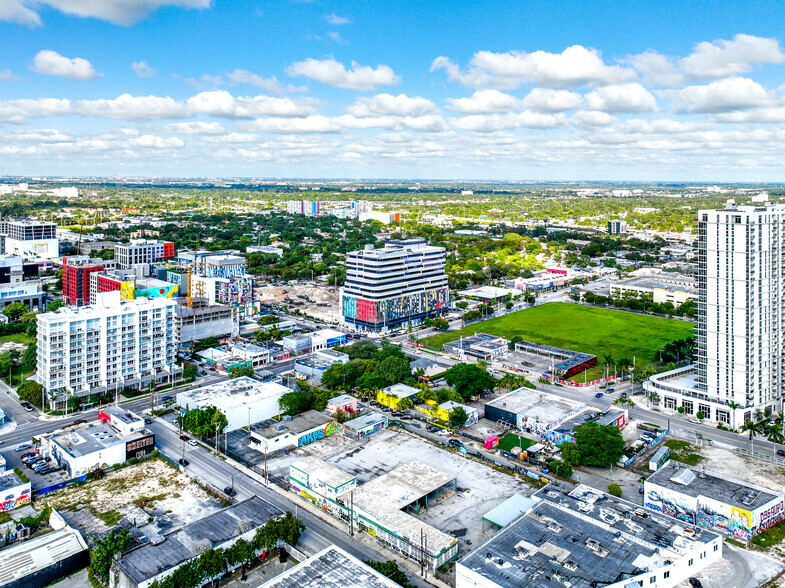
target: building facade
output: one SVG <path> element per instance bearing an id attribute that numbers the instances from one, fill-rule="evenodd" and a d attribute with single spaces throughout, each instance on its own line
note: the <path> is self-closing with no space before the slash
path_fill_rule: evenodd
<path id="1" fill-rule="evenodd" d="M 347 281 L 340 294 L 343 321 L 354 328 L 370 331 L 383 331 L 409 323 L 418 323 L 427 318 L 432 318 L 447 312 L 449 305 L 449 292 L 445 266 L 445 248 L 427 246 L 425 239 L 403 239 L 387 242 L 384 248 L 378 250 L 369 245 L 365 249 L 347 254 Z"/>
<path id="2" fill-rule="evenodd" d="M 90 303 L 91 297 L 91 274 L 104 271 L 104 266 L 96 261 L 84 256 L 73 258 L 63 257 L 62 273 L 63 287 L 63 301 L 65 305 L 72 306 L 82 306 Z"/>
<path id="3" fill-rule="evenodd" d="M 149 264 L 173 258 L 175 255 L 174 242 L 146 240 L 133 240 L 129 243 L 125 244 L 117 243 L 114 248 L 115 254 L 115 260 L 119 269 L 129 269 L 137 264 Z"/>
<path id="4" fill-rule="evenodd" d="M 153 381 L 168 381 L 179 376 L 182 370 L 176 364 L 177 341 L 175 332 L 174 301 L 163 298 L 123 301 L 118 291 L 100 295 L 96 304 L 80 308 L 61 308 L 56 311 L 39 315 L 37 332 L 38 366 L 35 378 L 44 388 L 52 409 L 57 405 L 62 408 L 69 396 L 86 396 L 93 393 L 103 393 L 129 386 L 142 387 Z"/>
<path id="5" fill-rule="evenodd" d="M 17 255 L 27 260 L 42 258 L 50 260 L 59 256 L 59 243 L 56 233 L 56 224 L 52 222 L 41 221 L 26 219 L 8 219 L 0 221 L 0 234 L 3 238 L 4 244 L 4 253 L 11 255 Z"/>
<path id="6" fill-rule="evenodd" d="M 730 201 L 725 209 L 698 211 L 698 305 L 694 365 L 654 376 L 644 384 L 646 389 L 659 395 L 665 408 L 675 410 L 682 408 L 687 415 L 702 413 L 703 418 L 737 427 L 750 418 L 755 410 L 778 412 L 782 407 L 782 392 L 785 381 L 785 307 L 782 300 L 785 278 L 782 268 L 785 263 L 785 205 L 737 206 Z"/>
<path id="7" fill-rule="evenodd" d="M 301 201 L 287 201 L 287 213 L 292 214 L 301 214 L 307 216 L 318 216 L 320 212 L 320 202 L 316 201 L 308 201 L 305 200 Z"/>

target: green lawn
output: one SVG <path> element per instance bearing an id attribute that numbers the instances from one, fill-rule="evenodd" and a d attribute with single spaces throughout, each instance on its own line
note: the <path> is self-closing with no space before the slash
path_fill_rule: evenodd
<path id="1" fill-rule="evenodd" d="M 0 345 L 10 342 L 18 343 L 27 346 L 37 341 L 33 338 L 29 337 L 25 334 L 11 334 L 13 335 L 1 336 L 0 339 Z"/>
<path id="2" fill-rule="evenodd" d="M 704 459 L 697 451 L 697 448 L 685 441 L 673 440 L 669 440 L 664 444 L 670 449 L 671 457 L 674 460 L 689 466 L 695 466 Z"/>
<path id="3" fill-rule="evenodd" d="M 600 362 L 603 355 L 611 355 L 615 360 L 624 357 L 635 358 L 637 367 L 646 367 L 655 363 L 655 353 L 667 343 L 692 335 L 693 324 L 689 322 L 566 303 L 548 303 L 539 306 L 473 324 L 460 330 L 444 332 L 422 340 L 427 347 L 440 350 L 443 344 L 476 333 L 487 333 L 509 339 L 517 335 L 528 341 L 597 355 Z M 595 368 L 586 375 L 590 379 L 599 376 L 600 368 Z M 578 374 L 574 379 L 582 382 L 584 374 Z"/>
<path id="4" fill-rule="evenodd" d="M 510 452 L 514 447 L 521 447 L 522 450 L 525 450 L 529 447 L 534 444 L 534 442 L 524 437 L 520 437 L 513 433 L 508 433 L 500 439 L 498 447 L 502 450 Z"/>

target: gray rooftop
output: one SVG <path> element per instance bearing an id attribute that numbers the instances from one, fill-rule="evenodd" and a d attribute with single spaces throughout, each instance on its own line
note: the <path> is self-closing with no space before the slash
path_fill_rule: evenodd
<path id="1" fill-rule="evenodd" d="M 590 588 L 615 583 L 663 565 L 665 560 L 676 560 L 693 547 L 708 542 L 717 537 L 715 533 L 695 528 L 691 539 L 683 535 L 684 523 L 674 525 L 673 520 L 663 516 L 646 513 L 646 518 L 635 515 L 636 505 L 581 485 L 569 493 L 550 486 L 534 495 L 540 500 L 529 513 L 510 524 L 462 560 L 461 564 L 502 587 L 536 586 L 540 588 Z"/>
<path id="2" fill-rule="evenodd" d="M 336 546 L 331 545 L 298 565 L 256 588 L 400 588 L 398 584 L 385 577 L 357 559 Z"/>
<path id="3" fill-rule="evenodd" d="M 130 425 L 143 420 L 141 417 L 125 409 L 115 406 L 108 406 L 100 409 L 100 411 L 117 419 L 125 424 Z"/>
<path id="4" fill-rule="evenodd" d="M 526 417 L 535 417 L 542 422 L 550 423 L 564 417 L 582 405 L 571 402 L 549 394 L 526 388 L 522 388 L 493 400 L 486 404 Z"/>
<path id="5" fill-rule="evenodd" d="M 0 475 L 0 492 L 4 492 L 22 485 L 23 483 L 17 474 L 11 470 Z"/>
<path id="6" fill-rule="evenodd" d="M 196 557 L 208 549 L 217 547 L 230 540 L 248 531 L 262 526 L 269 520 L 282 515 L 283 511 L 258 497 L 254 496 L 185 526 L 167 536 L 162 544 L 155 545 L 147 543 L 121 557 L 117 563 L 124 572 L 137 583 L 142 583 L 169 569 Z"/>
<path id="7" fill-rule="evenodd" d="M 129 435 L 120 435 L 116 429 L 106 424 L 101 424 L 65 433 L 53 435 L 50 440 L 55 443 L 65 452 L 73 457 L 85 456 L 97 451 L 103 450 L 135 439 L 147 434 L 145 430 Z"/>
<path id="8" fill-rule="evenodd" d="M 601 425 L 605 425 L 614 424 L 625 411 L 615 408 L 610 408 L 605 411 L 600 411 L 589 408 L 564 421 L 552 429 L 558 432 L 565 433 L 573 432 L 578 427 L 590 421 L 594 421 Z"/>
<path id="9" fill-rule="evenodd" d="M 87 545 L 78 530 L 69 527 L 65 528 L 10 546 L 0 551 L 0 586 L 4 586 L 49 567 L 67 558 L 71 557 L 87 550 Z"/>
<path id="10" fill-rule="evenodd" d="M 739 508 L 743 510 L 752 511 L 774 500 L 782 500 L 781 496 L 772 491 L 755 487 L 747 483 L 731 479 L 724 475 L 720 476 L 685 467 L 673 461 L 669 461 L 646 479 L 646 484 L 654 484 L 693 497 L 704 496 Z"/>
<path id="11" fill-rule="evenodd" d="M 251 433 L 258 435 L 267 439 L 271 439 L 287 433 L 296 435 L 319 426 L 324 425 L 334 420 L 334 418 L 315 410 L 310 410 L 293 417 L 290 421 L 277 421 L 273 419 L 267 419 L 258 423 L 251 425 Z"/>
<path id="12" fill-rule="evenodd" d="M 388 417 L 384 414 L 372 411 L 370 411 L 365 414 L 356 418 L 349 420 L 344 423 L 345 427 L 356 431 L 375 424 L 381 421 L 387 421 Z"/>

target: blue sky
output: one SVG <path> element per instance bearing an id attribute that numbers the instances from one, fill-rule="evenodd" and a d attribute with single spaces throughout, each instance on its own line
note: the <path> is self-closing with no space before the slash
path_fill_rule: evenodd
<path id="1" fill-rule="evenodd" d="M 785 12 L 776 2 L 725 2 L 718 8 L 695 2 L 646 3 L 581 1 L 541 2 L 374 2 L 193 0 L 0 0 L 0 36 L 6 41 L 0 54 L 0 174 L 434 178 L 550 180 L 571 179 L 737 181 L 785 181 L 785 52 L 780 42 Z"/>

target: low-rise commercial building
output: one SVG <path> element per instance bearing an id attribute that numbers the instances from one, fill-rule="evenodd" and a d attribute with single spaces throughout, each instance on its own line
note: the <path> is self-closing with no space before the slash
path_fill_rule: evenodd
<path id="1" fill-rule="evenodd" d="M 315 457 L 307 457 L 290 465 L 290 490 L 335 516 L 341 518 L 359 531 L 365 532 L 405 556 L 422 563 L 434 571 L 457 557 L 458 545 L 455 538 L 409 514 L 454 493 L 456 486 L 455 477 L 418 462 L 409 462 L 358 487 L 356 477 Z"/>
<path id="2" fill-rule="evenodd" d="M 355 414 L 357 411 L 357 398 L 347 394 L 342 394 L 328 400 L 326 411 L 334 416 L 339 411 L 350 414 Z"/>
<path id="3" fill-rule="evenodd" d="M 360 416 L 345 422 L 341 425 L 344 434 L 358 440 L 384 429 L 388 426 L 389 419 L 384 413 L 370 411 Z"/>
<path id="4" fill-rule="evenodd" d="M 398 383 L 387 387 L 377 392 L 376 401 L 383 405 L 394 409 L 398 408 L 402 401 L 409 399 L 413 402 L 420 390 L 407 385 Z"/>
<path id="5" fill-rule="evenodd" d="M 503 338 L 481 333 L 465 337 L 461 337 L 459 340 L 445 343 L 442 348 L 444 352 L 452 354 L 465 361 L 467 357 L 472 357 L 480 360 L 489 361 L 501 359 L 509 353 L 508 341 Z"/>
<path id="6" fill-rule="evenodd" d="M 225 415 L 228 423 L 225 431 L 231 431 L 260 422 L 280 414 L 279 401 L 282 395 L 292 391 L 283 385 L 271 382 L 261 382 L 245 376 L 212 384 L 195 390 L 180 392 L 176 395 L 177 403 L 181 408 L 189 410 L 214 407 Z"/>
<path id="7" fill-rule="evenodd" d="M 73 573 L 87 566 L 90 562 L 88 546 L 78 530 L 66 526 L 45 534 L 7 547 L 0 552 L 0 588 L 41 588 L 48 586 Z"/>
<path id="8" fill-rule="evenodd" d="M 549 377 L 549 373 L 558 378 L 569 378 L 597 364 L 597 357 L 591 354 L 554 347 L 535 343 L 527 341 L 520 341 L 515 343 L 515 351 L 532 355 L 542 358 L 550 359 L 551 369 L 542 375 Z"/>
<path id="9" fill-rule="evenodd" d="M 464 426 L 469 426 L 479 421 L 479 413 L 478 409 L 472 407 L 464 404 L 453 401 L 447 401 L 437 406 L 436 412 L 437 418 L 438 418 L 444 421 L 449 421 L 450 415 L 455 408 L 460 408 L 464 410 L 467 416 L 467 419 Z"/>
<path id="10" fill-rule="evenodd" d="M 131 432 L 124 432 L 113 425 L 103 423 L 73 430 L 68 432 L 42 436 L 42 453 L 53 460 L 68 473 L 69 478 L 76 478 L 92 471 L 109 468 L 123 463 L 129 459 L 144 457 L 153 451 L 155 444 L 155 434 L 145 429 L 135 429 Z M 128 417 L 131 422 L 138 420 L 138 417 Z M 111 422 L 117 423 L 119 419 L 115 418 Z"/>
<path id="11" fill-rule="evenodd" d="M 601 585 L 607 588 L 629 588 L 634 587 L 673 588 L 722 558 L 723 542 L 718 534 L 682 523 L 677 524 L 663 515 L 650 515 L 635 505 L 583 485 L 573 489 L 549 486 L 534 495 L 535 504 L 526 514 L 508 525 L 456 564 L 455 588 L 517 588 L 523 586 L 535 586 L 539 588 L 594 588 Z"/>
<path id="12" fill-rule="evenodd" d="M 269 419 L 250 425 L 251 440 L 249 446 L 269 456 L 274 455 L 281 451 L 297 448 L 330 436 L 338 429 L 337 421 L 332 417 L 318 411 L 310 410 L 285 420 L 279 421 Z"/>
<path id="13" fill-rule="evenodd" d="M 400 585 L 392 581 L 358 559 L 336 546 L 331 545 L 302 562 L 258 587 L 259 588 L 400 588 Z"/>
<path id="14" fill-rule="evenodd" d="M 258 529 L 268 522 L 283 515 L 281 510 L 260 498 L 254 496 L 248 499 L 225 508 L 200 520 L 190 523 L 166 536 L 162 542 L 148 542 L 113 560 L 110 570 L 109 583 L 110 588 L 149 588 L 154 582 L 163 580 L 184 564 L 198 557 L 208 549 L 228 549 L 240 539 L 250 542 Z"/>
<path id="15" fill-rule="evenodd" d="M 782 520 L 785 515 L 782 494 L 754 486 L 748 483 L 731 479 L 724 474 L 717 475 L 694 469 L 669 461 L 658 469 L 644 481 L 644 503 L 646 508 L 701 527 L 726 533 L 746 541 Z"/>
<path id="16" fill-rule="evenodd" d="M 0 473 L 0 512 L 4 512 L 12 510 L 20 506 L 31 503 L 31 484 L 29 480 L 25 482 L 13 471 L 5 471 L 3 467 L 2 473 Z"/>
<path id="17" fill-rule="evenodd" d="M 688 300 L 697 300 L 698 294 L 697 281 L 695 277 L 677 273 L 648 270 L 638 277 L 622 281 L 613 281 L 609 283 L 609 295 L 617 297 L 633 294 L 637 297 L 645 295 L 650 296 L 654 303 L 662 304 L 668 302 L 677 307 Z"/>
<path id="18" fill-rule="evenodd" d="M 625 409 L 621 409 L 613 407 L 609 407 L 603 411 L 599 411 L 589 408 L 575 415 L 549 427 L 546 432 L 544 438 L 557 445 L 567 442 L 575 443 L 574 433 L 576 428 L 588 422 L 595 422 L 601 426 L 612 425 L 621 429 L 627 424 L 628 418 L 628 411 Z"/>
<path id="19" fill-rule="evenodd" d="M 522 388 L 495 399 L 485 404 L 485 418 L 495 422 L 503 422 L 513 426 L 519 430 L 545 437 L 548 430 L 557 427 L 563 422 L 586 410 L 587 406 L 582 403 L 574 404 L 559 397 L 527 388 Z"/>
<path id="20" fill-rule="evenodd" d="M 3 243 L 3 250 L 4 254 L 20 256 L 26 260 L 33 260 L 41 258 L 48 259 L 58 258 L 59 252 L 59 242 L 57 235 L 56 223 L 45 221 L 26 219 L 6 219 L 0 221 L 0 237 Z"/>

